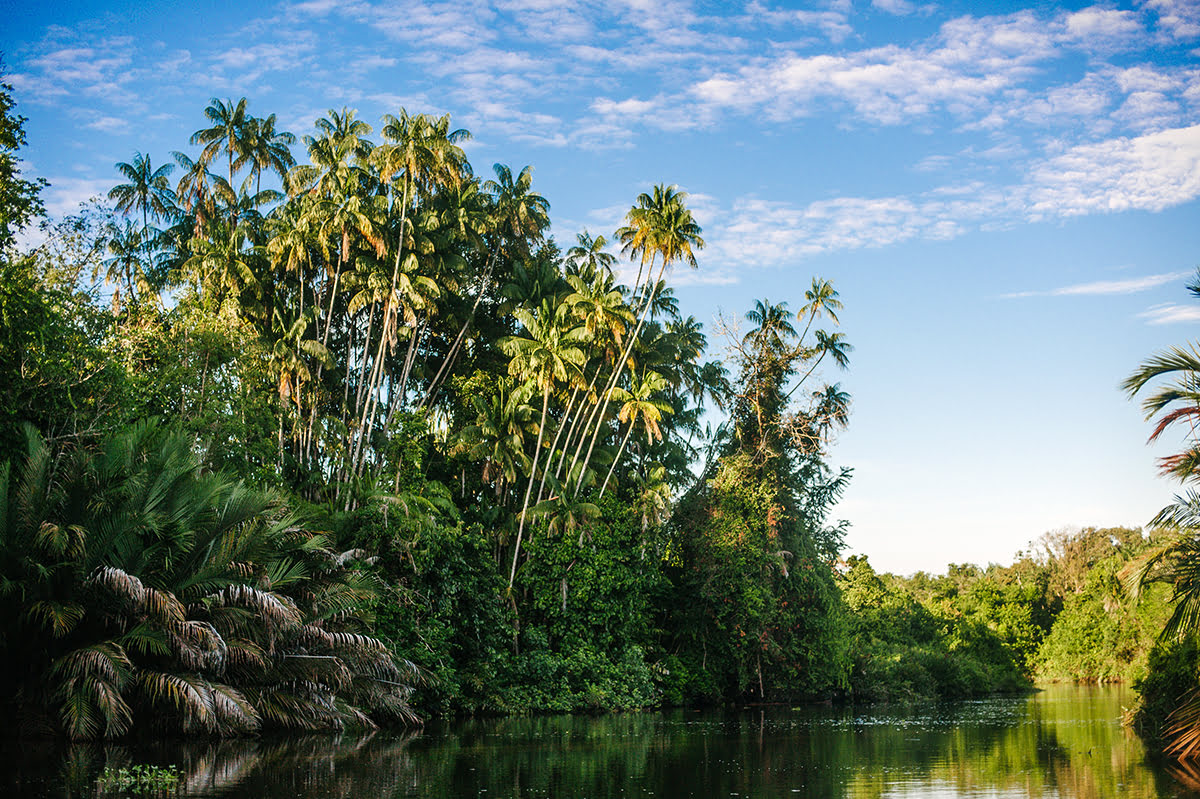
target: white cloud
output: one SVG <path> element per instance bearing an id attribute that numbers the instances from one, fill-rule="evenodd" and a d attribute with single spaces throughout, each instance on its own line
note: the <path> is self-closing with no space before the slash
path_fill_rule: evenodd
<path id="1" fill-rule="evenodd" d="M 87 128 L 109 133 L 120 133 L 131 129 L 128 120 L 122 118 L 110 116 L 101 116 L 85 124 L 86 129 Z"/>
<path id="2" fill-rule="evenodd" d="M 879 124 L 896 124 L 941 110 L 957 115 L 984 112 L 989 101 L 1032 75 L 1032 65 L 1054 53 L 1055 42 L 1045 23 L 1027 11 L 1003 17 L 961 18 L 945 23 L 931 42 L 908 47 L 893 45 L 846 53 L 804 56 L 789 52 L 711 76 L 694 84 L 690 92 L 696 99 L 718 109 L 727 107 L 737 110 L 763 109 L 771 118 L 795 118 L 844 105 L 863 118 Z"/>
<path id="3" fill-rule="evenodd" d="M 877 9 L 889 13 L 899 15 L 906 15 L 912 13 L 916 10 L 915 6 L 907 0 L 872 0 L 871 5 Z"/>
<path id="4" fill-rule="evenodd" d="M 1167 130 L 1134 138 L 1120 138 L 1072 147 L 1061 154 L 1033 166 L 1030 173 L 1030 212 L 1035 218 L 1046 216 L 1070 216 L 1137 209 L 1157 211 L 1200 197 L 1200 125 L 1190 127 Z"/>
<path id="5" fill-rule="evenodd" d="M 1145 0 L 1145 6 L 1158 14 L 1158 26 L 1168 37 L 1179 40 L 1188 40 L 1200 37 L 1200 0 Z"/>
<path id="6" fill-rule="evenodd" d="M 82 204 L 92 199 L 105 197 L 114 184 L 114 180 L 108 179 L 65 177 L 48 177 L 49 185 L 42 194 L 47 214 L 53 218 L 60 218 L 68 214 L 77 212 Z"/>
<path id="7" fill-rule="evenodd" d="M 1064 21 L 1066 36 L 1073 40 L 1095 46 L 1102 43 L 1117 45 L 1129 41 L 1144 34 L 1144 28 L 1133 12 L 1093 6 L 1067 15 Z"/>
<path id="8" fill-rule="evenodd" d="M 1193 305 L 1180 305 L 1167 303 L 1153 306 L 1138 315 L 1139 317 L 1147 320 L 1147 324 L 1154 325 L 1159 325 L 1177 323 L 1192 323 L 1200 321 L 1200 307 Z"/>
<path id="9" fill-rule="evenodd" d="M 1186 277 L 1189 272 L 1173 272 L 1119 280 L 1096 281 L 1070 285 L 1048 290 L 1016 292 L 1002 295 L 1006 299 L 1034 297 L 1122 295 L 1143 292 Z"/>

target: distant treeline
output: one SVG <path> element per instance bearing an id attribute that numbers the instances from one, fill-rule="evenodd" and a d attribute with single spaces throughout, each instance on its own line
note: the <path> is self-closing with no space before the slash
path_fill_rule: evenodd
<path id="1" fill-rule="evenodd" d="M 1146 676 L 1149 658 L 1170 611 L 1166 586 L 1155 586 L 1142 601 L 1131 600 L 1120 579 L 1121 572 L 1157 545 L 1163 534 L 1148 537 L 1138 528 L 1086 528 L 1047 533 L 1008 566 L 951 565 L 943 576 L 919 572 L 909 577 L 876 574 L 865 558 L 851 557 L 840 584 L 847 604 L 852 612 L 855 667 L 851 681 L 855 696 L 871 699 L 902 699 L 934 695 L 952 697 L 1027 686 L 1029 681 L 1134 682 Z"/>

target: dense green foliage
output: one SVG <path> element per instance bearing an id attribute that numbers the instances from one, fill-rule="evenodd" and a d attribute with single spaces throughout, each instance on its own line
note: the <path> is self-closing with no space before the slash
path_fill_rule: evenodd
<path id="1" fill-rule="evenodd" d="M 681 312 L 666 279 L 675 265 L 695 266 L 704 241 L 681 190 L 661 185 L 637 197 L 612 241 L 631 259 L 632 285 L 624 284 L 606 238 L 582 232 L 566 251 L 548 237 L 549 203 L 534 190 L 532 172 L 495 164 L 487 181 L 475 173 L 447 116 L 387 115 L 379 136 L 351 110 L 329 111 L 302 140 L 308 163 L 295 163 L 296 137 L 249 113 L 246 100 L 211 102 L 187 152 L 165 165 L 136 153 L 103 204 L 40 227 L 40 244 L 22 253 L 8 240 L 0 257 L 0 462 L 3 466 L 3 651 L 37 654 L 6 666 L 23 728 L 113 738 L 138 726 L 229 736 L 267 727 L 318 728 L 410 718 L 419 714 L 624 709 L 660 704 L 824 699 L 909 701 L 1022 687 L 1034 675 L 1099 681 L 1136 672 L 1159 617 L 1128 605 L 1100 643 L 1085 633 L 1119 600 L 1113 577 L 1136 547 L 1129 532 L 1118 549 L 1076 556 L 1076 540 L 1008 568 L 953 566 L 945 577 L 876 575 L 864 558 L 839 566 L 844 526 L 830 517 L 850 474 L 827 465 L 833 436 L 849 422 L 850 397 L 821 372 L 847 366 L 851 349 L 836 326 L 842 301 L 830 283 L 815 278 L 798 310 L 763 299 L 739 321 L 721 320 L 729 358 L 705 361 L 708 340 L 699 322 Z M 10 209 L 14 231 L 37 214 L 37 185 L 11 178 L 25 205 Z M 23 136 L 6 87 L 2 113 L 14 154 Z M 702 423 L 714 411 L 725 415 L 715 430 Z"/>
<path id="2" fill-rule="evenodd" d="M 855 700 L 909 702 L 922 699 L 971 697 L 999 690 L 1018 690 L 1026 687 L 1026 675 L 1005 644 L 1002 634 L 943 599 L 931 608 L 918 601 L 904 581 L 887 574 L 891 587 L 871 568 L 866 558 L 852 557 L 841 581 L 843 595 L 851 613 L 853 666 L 849 683 Z"/>
<path id="3" fill-rule="evenodd" d="M 1074 537 L 1054 536 L 1043 540 L 1059 550 L 1055 580 L 1063 592 L 1062 608 L 1038 655 L 1038 674 L 1043 678 L 1084 682 L 1134 682 L 1147 675 L 1149 655 L 1170 613 L 1165 586 L 1154 586 L 1143 601 L 1134 601 L 1121 583 L 1120 573 L 1155 544 L 1153 540 L 1144 538 L 1139 531 L 1122 528 L 1096 530 L 1089 528 Z"/>
<path id="4" fill-rule="evenodd" d="M 326 538 L 300 529 L 270 496 L 206 468 L 186 438 L 144 423 L 107 439 L 101 448 L 54 452 L 30 429 L 26 457 L 0 467 L 0 657 L 9 692 L 4 711 L 26 732 L 60 729 L 73 738 L 116 737 L 137 728 L 224 735 L 250 733 L 262 727 L 320 729 L 370 723 L 364 712 L 386 719 L 411 718 L 404 676 L 382 643 L 364 634 L 369 621 L 359 613 L 370 593 L 370 579 L 353 563 L 359 552 L 336 553 Z"/>
<path id="5" fill-rule="evenodd" d="M 1200 756 L 1200 657 L 1194 640 L 1200 632 L 1200 495 L 1191 487 L 1157 515 L 1154 522 L 1165 534 L 1122 571 L 1132 595 L 1139 596 L 1158 583 L 1169 587 L 1170 613 L 1155 651 L 1151 653 L 1149 674 L 1140 684 L 1141 700 L 1135 719 L 1136 728 L 1154 744 L 1175 757 L 1190 760 Z M 1145 391 L 1142 403 L 1147 419 L 1157 421 L 1149 440 L 1153 441 L 1178 424 L 1186 428 L 1184 450 L 1160 459 L 1161 472 L 1190 485 L 1200 480 L 1200 437 L 1195 422 L 1200 416 L 1200 358 L 1195 341 L 1184 347 L 1175 347 L 1151 356 L 1122 384 L 1131 397 Z M 1200 298 L 1200 270 L 1187 289 Z"/>
<path id="6" fill-rule="evenodd" d="M 708 341 L 699 323 L 681 313 L 666 279 L 674 265 L 695 266 L 704 242 L 682 191 L 661 185 L 638 197 L 612 238 L 637 269 L 631 284 L 621 282 L 607 239 L 582 232 L 565 252 L 547 236 L 549 203 L 534 190 L 532 171 L 495 164 L 486 180 L 469 163 L 448 118 L 398 112 L 375 132 L 351 110 L 329 111 L 301 141 L 241 101 L 212 100 L 191 145 L 165 164 L 141 152 L 122 164 L 108 201 L 41 227 L 40 244 L 26 253 L 7 248 L 0 262 L 1 463 L 9 462 L 11 508 L 35 502 L 23 487 L 40 468 L 48 475 L 39 510 L 12 527 L 2 576 L 14 623 L 6 644 L 45 653 L 24 663 L 18 705 L 31 726 L 85 737 L 121 735 L 154 707 L 164 728 L 228 735 L 267 726 L 328 726 L 406 714 L 366 678 L 394 685 L 397 704 L 420 675 L 416 707 L 427 713 L 633 708 L 664 702 L 829 695 L 845 686 L 847 634 L 833 572 L 842 532 L 825 521 L 846 477 L 824 466 L 831 431 L 847 423 L 849 397 L 819 382 L 821 363 L 846 366 L 849 345 L 817 326 L 842 307 L 832 286 L 817 279 L 798 314 L 763 300 L 748 316 L 750 333 L 732 334 L 737 374 L 704 357 Z M 254 537 L 255 556 L 207 577 L 213 541 Z M 240 608 L 227 629 L 210 616 L 231 597 L 275 597 Z M 102 533 L 105 506 L 131 521 L 116 550 Z M 713 407 L 730 411 L 730 422 L 707 436 L 700 419 Z M 187 507 L 204 525 L 159 519 L 160 506 Z M 128 605 L 102 612 L 86 600 L 104 589 Z M 63 665 L 89 646 L 96 654 L 86 674 Z M 344 589 L 336 609 L 318 604 L 326 584 Z M 170 675 L 175 692 L 146 688 L 151 673 Z M 145 496 L 156 472 L 182 475 Z M 40 524 L 79 532 L 46 540 Z M 236 496 L 244 513 L 218 525 Z M 27 453 L 23 425 L 34 431 L 36 456 Z M 417 674 L 383 673 L 411 660 Z M 221 651 L 254 655 L 238 667 Z M 371 661 L 379 639 L 391 656 Z"/>

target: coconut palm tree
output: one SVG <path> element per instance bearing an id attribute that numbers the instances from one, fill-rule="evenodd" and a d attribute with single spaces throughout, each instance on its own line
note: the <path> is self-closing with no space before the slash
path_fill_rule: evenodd
<path id="1" fill-rule="evenodd" d="M 154 168 L 148 155 L 136 151 L 132 163 L 118 162 L 115 167 L 129 182 L 112 187 L 107 196 L 116 202 L 117 210 L 127 214 L 140 211 L 143 218 L 143 227 L 149 227 L 148 216 L 153 215 L 157 219 L 166 219 L 175 214 L 175 196 L 168 179 L 175 166 L 167 164 Z"/>
<path id="2" fill-rule="evenodd" d="M 568 275 L 576 275 L 588 282 L 594 281 L 601 273 L 613 271 L 617 258 L 604 250 L 610 244 L 602 234 L 593 238 L 586 230 L 576 235 L 577 243 L 567 250 L 566 264 Z"/>
<path id="3" fill-rule="evenodd" d="M 245 150 L 245 142 L 247 115 L 246 111 L 247 101 L 243 96 L 236 104 L 227 99 L 223 101 L 213 97 L 203 113 L 212 124 L 210 127 L 201 129 L 192 134 L 189 143 L 203 147 L 200 159 L 207 168 L 223 150 L 227 154 L 228 170 L 228 182 L 232 185 L 234 181 L 235 162 Z"/>
<path id="4" fill-rule="evenodd" d="M 252 176 L 255 182 L 256 194 L 261 191 L 261 175 L 264 170 L 275 172 L 281 181 L 285 179 L 288 171 L 296 164 L 289 147 L 296 142 L 296 136 L 288 131 L 275 131 L 276 115 L 272 114 L 265 118 L 249 117 L 245 120 L 243 134 L 240 141 L 240 151 L 234 165 L 236 171 L 249 162 Z"/>
<path id="5" fill-rule="evenodd" d="M 603 393 L 604 399 L 584 429 L 593 428 L 593 433 L 583 465 L 585 472 L 591 459 L 596 442 L 603 427 L 611 389 L 617 385 L 628 361 L 630 352 L 641 331 L 657 294 L 661 290 L 663 275 L 671 264 L 682 261 L 696 268 L 695 251 L 705 247 L 701 229 L 686 205 L 687 194 L 673 185 L 666 187 L 659 185 L 650 194 L 642 193 L 626 216 L 626 224 L 616 233 L 623 245 L 623 251 L 639 261 L 639 272 L 633 288 L 634 296 L 638 295 L 644 268 L 648 266 L 652 269 L 656 258 L 660 261 L 658 276 L 651 282 L 651 291 L 645 291 L 637 323 Z"/>
<path id="6" fill-rule="evenodd" d="M 513 313 L 525 328 L 524 335 L 506 337 L 499 342 L 500 350 L 510 356 L 509 374 L 542 390 L 542 404 L 534 453 L 521 513 L 509 583 L 510 590 L 514 579 L 525 521 L 544 438 L 550 395 L 556 384 L 567 381 L 570 375 L 582 369 L 586 357 L 580 345 L 587 340 L 586 330 L 576 324 L 566 303 L 555 305 L 546 300 L 536 313 L 522 307 Z"/>
<path id="7" fill-rule="evenodd" d="M 671 406 L 653 396 L 666 390 L 668 384 L 661 374 L 653 371 L 646 371 L 640 381 L 635 382 L 631 390 L 627 391 L 618 386 L 613 389 L 614 399 L 622 404 L 618 412 L 618 420 L 628 425 L 627 429 L 600 490 L 600 496 L 602 497 L 638 421 L 642 423 L 647 435 L 647 444 L 663 438 L 659 423 L 663 415 L 672 413 Z"/>
<path id="8" fill-rule="evenodd" d="M 113 222 L 107 226 L 106 235 L 108 256 L 101 262 L 106 268 L 104 283 L 114 287 L 111 302 L 113 313 L 119 313 L 122 305 L 121 288 L 123 284 L 129 302 L 136 302 L 139 292 L 144 296 L 156 296 L 147 278 L 144 267 L 147 252 L 146 227 L 138 227 L 131 220 L 125 219 L 123 226 Z"/>

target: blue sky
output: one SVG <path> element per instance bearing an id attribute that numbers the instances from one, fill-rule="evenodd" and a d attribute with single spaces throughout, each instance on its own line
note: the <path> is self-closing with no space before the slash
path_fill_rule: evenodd
<path id="1" fill-rule="evenodd" d="M 609 235 L 637 194 L 656 182 L 676 183 L 688 192 L 708 243 L 697 271 L 675 275 L 682 307 L 709 325 L 719 311 L 737 316 L 762 296 L 799 307 L 813 275 L 832 279 L 846 304 L 842 328 L 856 348 L 849 373 L 833 374 L 854 396 L 854 418 L 835 448 L 835 461 L 856 471 L 838 514 L 853 523 L 847 545 L 889 571 L 942 570 L 947 562 L 1005 562 L 1043 531 L 1074 525 L 1144 524 L 1178 489 L 1155 474 L 1153 459 L 1180 442 L 1171 438 L 1157 451 L 1144 445 L 1149 426 L 1116 386 L 1152 350 L 1193 339 L 1200 310 L 1182 288 L 1200 260 L 1200 0 L 1152 0 L 1130 4 L 921 3 L 914 0 L 835 0 L 824 4 L 716 3 L 670 0 L 243 3 L 1 2 L 0 49 L 28 127 L 27 170 L 49 179 L 48 208 L 59 214 L 115 183 L 113 164 L 144 150 L 158 163 L 186 145 L 211 97 L 248 97 L 252 114 L 276 113 L 284 128 L 303 135 L 327 108 L 350 106 L 370 123 L 399 109 L 445 113 L 475 134 L 467 152 L 480 173 L 494 162 L 534 166 L 535 187 L 551 201 L 556 237 L 568 243 L 581 228 Z"/>

